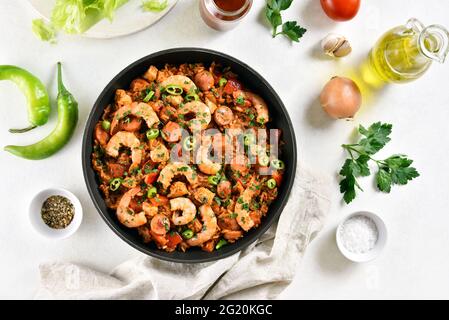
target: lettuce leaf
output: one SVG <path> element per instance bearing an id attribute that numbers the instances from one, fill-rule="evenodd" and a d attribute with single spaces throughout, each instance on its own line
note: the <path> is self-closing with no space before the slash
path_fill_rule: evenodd
<path id="1" fill-rule="evenodd" d="M 33 32 L 40 40 L 49 42 L 53 44 L 56 43 L 56 32 L 52 25 L 44 21 L 44 19 L 36 19 L 32 21 L 32 30 Z"/>
<path id="2" fill-rule="evenodd" d="M 144 11 L 149 11 L 158 12 L 162 11 L 167 8 L 168 4 L 168 0 L 142 0 L 142 7 Z"/>
<path id="3" fill-rule="evenodd" d="M 33 30 L 35 33 L 41 40 L 48 41 L 47 39 L 55 39 L 48 36 L 51 29 L 64 32 L 68 34 L 80 34 L 86 31 L 101 20 L 105 18 L 112 22 L 116 10 L 130 0 L 56 0 L 55 6 L 53 8 L 50 21 L 50 24 L 44 25 L 40 22 L 33 22 Z"/>

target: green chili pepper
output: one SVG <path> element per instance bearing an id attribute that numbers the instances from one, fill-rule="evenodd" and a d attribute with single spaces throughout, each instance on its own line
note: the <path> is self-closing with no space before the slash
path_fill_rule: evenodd
<path id="1" fill-rule="evenodd" d="M 145 102 L 149 102 L 151 100 L 155 93 L 154 91 L 149 91 L 148 94 L 147 93 L 143 100 Z"/>
<path id="2" fill-rule="evenodd" d="M 186 230 L 182 232 L 182 237 L 185 239 L 191 239 L 193 237 L 194 233 L 191 229 L 186 229 Z"/>
<path id="3" fill-rule="evenodd" d="M 78 120 L 78 104 L 73 96 L 63 85 L 62 78 L 61 63 L 58 63 L 58 94 L 57 99 L 58 117 L 57 124 L 53 131 L 44 139 L 34 144 L 26 146 L 7 146 L 3 149 L 17 156 L 33 160 L 37 160 L 46 158 L 57 152 L 65 146 L 72 136 L 75 130 Z"/>
<path id="4" fill-rule="evenodd" d="M 220 177 L 216 175 L 214 176 L 209 176 L 208 179 L 208 183 L 212 185 L 218 185 L 219 181 L 220 181 Z"/>
<path id="5" fill-rule="evenodd" d="M 285 165 L 283 161 L 278 159 L 273 159 L 271 162 L 272 166 L 276 169 L 277 169 L 281 170 L 285 168 Z"/>
<path id="6" fill-rule="evenodd" d="M 185 96 L 186 101 L 190 102 L 191 101 L 197 101 L 199 100 L 199 96 L 195 93 L 191 94 L 189 94 Z"/>
<path id="7" fill-rule="evenodd" d="M 258 157 L 258 159 L 259 165 L 264 166 L 268 166 L 268 165 L 270 162 L 270 160 L 268 156 L 265 152 L 261 152 Z"/>
<path id="8" fill-rule="evenodd" d="M 183 92 L 183 90 L 181 86 L 177 85 L 169 85 L 165 87 L 165 90 L 168 94 L 173 95 L 181 95 Z"/>
<path id="9" fill-rule="evenodd" d="M 122 180 L 120 178 L 116 178 L 112 180 L 111 179 L 110 185 L 110 189 L 111 191 L 115 191 L 118 190 L 121 184 Z"/>
<path id="10" fill-rule="evenodd" d="M 266 186 L 270 189 L 272 189 L 276 188 L 277 185 L 275 179 L 269 179 L 266 184 L 268 185 Z"/>
<path id="11" fill-rule="evenodd" d="M 156 196 L 157 192 L 157 188 L 156 187 L 152 187 L 148 189 L 147 193 L 147 197 L 150 198 L 154 198 Z"/>
<path id="12" fill-rule="evenodd" d="M 245 134 L 243 138 L 243 141 L 245 146 L 249 146 L 255 144 L 256 140 L 254 135 L 252 134 Z"/>
<path id="13" fill-rule="evenodd" d="M 29 127 L 22 129 L 10 129 L 9 131 L 13 133 L 19 133 L 28 131 L 35 128 L 35 127 L 44 125 L 48 120 L 51 108 L 48 93 L 43 83 L 33 75 L 27 71 L 16 66 L 6 65 L 0 65 L 0 80 L 9 80 L 15 83 L 26 97 L 28 102 L 28 117 L 31 124 Z"/>
<path id="14" fill-rule="evenodd" d="M 225 84 L 226 86 L 227 80 L 226 78 L 220 78 L 219 83 L 218 81 L 219 87 L 223 87 Z"/>
<path id="15" fill-rule="evenodd" d="M 228 242 L 224 239 L 220 239 L 218 243 L 216 244 L 215 249 L 218 250 L 224 246 L 228 244 Z"/>
<path id="16" fill-rule="evenodd" d="M 183 143 L 183 147 L 186 151 L 190 151 L 193 150 L 196 143 L 196 139 L 192 136 L 190 136 L 185 139 L 184 139 Z"/>
<path id="17" fill-rule="evenodd" d="M 146 136 L 148 140 L 156 139 L 159 135 L 159 129 L 151 129 L 146 132 Z"/>
<path id="18" fill-rule="evenodd" d="M 109 132 L 111 124 L 108 120 L 103 120 L 102 123 L 102 127 L 105 131 Z"/>

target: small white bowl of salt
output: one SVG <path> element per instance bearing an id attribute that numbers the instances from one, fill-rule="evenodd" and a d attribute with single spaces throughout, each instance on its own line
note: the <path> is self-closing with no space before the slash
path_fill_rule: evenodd
<path id="1" fill-rule="evenodd" d="M 336 239 L 337 245 L 342 254 L 348 259 L 354 262 L 367 262 L 376 258 L 385 246 L 387 238 L 387 230 L 385 224 L 381 218 L 374 213 L 362 211 L 354 213 L 345 218 L 339 225 L 336 232 Z"/>

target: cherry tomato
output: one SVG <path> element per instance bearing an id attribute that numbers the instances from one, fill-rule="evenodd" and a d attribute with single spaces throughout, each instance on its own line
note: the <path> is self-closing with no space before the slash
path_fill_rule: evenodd
<path id="1" fill-rule="evenodd" d="M 237 90 L 241 90 L 243 86 L 242 85 L 239 81 L 231 79 L 229 79 L 226 84 L 224 88 L 224 92 L 227 94 L 231 94 L 235 91 Z"/>
<path id="2" fill-rule="evenodd" d="M 171 248 L 175 248 L 177 245 L 183 241 L 182 237 L 176 232 L 169 232 L 167 235 L 167 239 L 168 241 L 167 246 Z"/>
<path id="3" fill-rule="evenodd" d="M 355 17 L 359 9 L 360 5 L 360 0 L 320 0 L 322 8 L 327 15 L 332 19 L 338 21 L 346 21 L 350 20 Z"/>
<path id="4" fill-rule="evenodd" d="M 150 185 L 154 183 L 157 179 L 159 174 L 158 172 L 152 172 L 144 176 L 144 182 L 148 185 Z"/>

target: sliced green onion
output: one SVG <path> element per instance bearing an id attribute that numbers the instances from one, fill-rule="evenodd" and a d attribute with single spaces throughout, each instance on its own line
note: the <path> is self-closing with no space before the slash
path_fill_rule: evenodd
<path id="1" fill-rule="evenodd" d="M 101 124 L 103 129 L 106 131 L 109 131 L 111 126 L 111 123 L 109 121 L 105 120 L 103 120 Z"/>
<path id="2" fill-rule="evenodd" d="M 183 147 L 186 151 L 190 151 L 194 149 L 196 142 L 196 141 L 195 137 L 191 136 L 190 136 L 185 139 L 184 139 L 183 143 Z"/>
<path id="3" fill-rule="evenodd" d="M 144 97 L 143 101 L 145 102 L 149 102 L 151 100 L 155 93 L 154 91 L 149 91 L 147 95 Z"/>
<path id="4" fill-rule="evenodd" d="M 199 100 L 199 96 L 195 93 L 191 94 L 189 94 L 185 96 L 186 101 L 190 102 L 191 101 L 197 101 Z"/>
<path id="5" fill-rule="evenodd" d="M 220 180 L 220 176 L 215 175 L 213 176 L 209 176 L 208 179 L 208 183 L 212 185 L 218 185 L 218 184 Z"/>
<path id="6" fill-rule="evenodd" d="M 266 186 L 270 189 L 272 189 L 276 188 L 277 185 L 275 179 L 269 179 L 266 184 L 268 185 Z"/>
<path id="7" fill-rule="evenodd" d="M 159 135 L 159 129 L 151 129 L 146 132 L 146 136 L 148 140 L 156 139 Z"/>
<path id="8" fill-rule="evenodd" d="M 285 168 L 285 165 L 283 161 L 278 159 L 274 159 L 271 161 L 271 165 L 276 169 L 277 169 L 281 170 Z"/>
<path id="9" fill-rule="evenodd" d="M 255 144 L 256 140 L 255 136 L 252 134 L 245 134 L 243 138 L 244 145 L 247 146 L 251 146 L 251 145 Z"/>
<path id="10" fill-rule="evenodd" d="M 228 242 L 224 239 L 220 239 L 218 243 L 216 244 L 215 249 L 218 250 L 224 246 L 228 244 Z"/>
<path id="11" fill-rule="evenodd" d="M 169 86 L 165 87 L 165 91 L 171 95 L 181 95 L 183 92 L 183 90 L 181 86 L 177 85 L 167 85 Z"/>
<path id="12" fill-rule="evenodd" d="M 227 80 L 226 78 L 220 78 L 218 83 L 219 85 L 219 87 L 223 87 L 225 84 L 226 86 Z"/>
<path id="13" fill-rule="evenodd" d="M 110 189 L 111 191 L 115 191 L 118 190 L 121 184 L 121 180 L 120 178 L 117 178 L 113 179 L 110 183 Z"/>
<path id="14" fill-rule="evenodd" d="M 268 156 L 265 152 L 259 154 L 258 159 L 259 165 L 264 166 L 264 167 L 269 165 L 270 161 L 270 160 Z"/>
<path id="15" fill-rule="evenodd" d="M 148 189 L 147 194 L 147 198 L 154 198 L 157 194 L 157 189 L 156 187 L 152 187 Z"/>
<path id="16" fill-rule="evenodd" d="M 185 239 L 191 239 L 193 237 L 194 233 L 191 229 L 186 229 L 186 230 L 182 232 L 182 237 Z"/>

